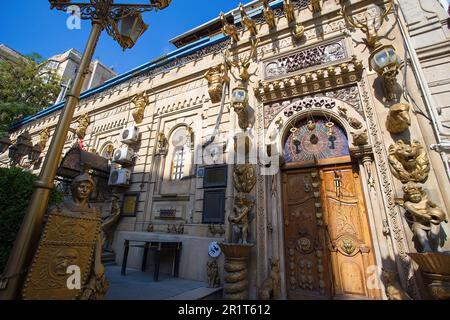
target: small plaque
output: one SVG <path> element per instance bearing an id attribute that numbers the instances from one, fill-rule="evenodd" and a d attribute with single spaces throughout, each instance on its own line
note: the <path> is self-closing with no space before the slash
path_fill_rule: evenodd
<path id="1" fill-rule="evenodd" d="M 221 250 L 217 242 L 215 241 L 213 242 L 211 242 L 208 248 L 208 255 L 212 258 L 216 258 L 220 256 L 221 254 Z"/>

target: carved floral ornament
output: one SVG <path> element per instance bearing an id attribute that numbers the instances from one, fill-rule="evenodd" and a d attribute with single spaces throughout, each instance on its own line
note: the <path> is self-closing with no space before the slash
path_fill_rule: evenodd
<path id="1" fill-rule="evenodd" d="M 349 140 L 349 146 L 353 149 L 358 149 L 364 146 L 364 148 L 369 147 L 367 128 L 364 118 L 351 106 L 341 100 L 325 97 L 310 97 L 290 103 L 279 109 L 278 113 L 273 118 L 265 132 L 265 144 L 270 145 L 277 144 L 280 148 L 283 144 L 283 134 L 289 131 L 293 123 L 303 118 L 311 116 L 325 116 L 332 119 L 341 125 L 347 133 Z"/>

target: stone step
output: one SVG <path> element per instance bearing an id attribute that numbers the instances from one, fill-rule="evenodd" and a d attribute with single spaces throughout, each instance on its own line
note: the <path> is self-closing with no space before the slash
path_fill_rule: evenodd
<path id="1" fill-rule="evenodd" d="M 168 300 L 218 300 L 222 298 L 222 287 L 214 288 L 202 287 L 192 290 L 188 291 L 173 297 L 165 299 Z"/>

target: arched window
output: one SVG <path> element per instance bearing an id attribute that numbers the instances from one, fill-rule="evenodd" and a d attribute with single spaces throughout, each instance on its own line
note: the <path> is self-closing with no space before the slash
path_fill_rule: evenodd
<path id="1" fill-rule="evenodd" d="M 173 131 L 169 139 L 169 153 L 170 175 L 169 180 L 180 180 L 190 175 L 191 159 L 191 139 L 190 132 L 185 126 L 181 126 Z"/>

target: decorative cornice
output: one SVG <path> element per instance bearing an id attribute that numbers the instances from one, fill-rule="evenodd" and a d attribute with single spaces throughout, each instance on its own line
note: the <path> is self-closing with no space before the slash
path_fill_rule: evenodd
<path id="1" fill-rule="evenodd" d="M 361 78 L 363 69 L 362 61 L 358 60 L 354 57 L 352 60 L 338 64 L 303 73 L 290 76 L 283 79 L 270 81 L 259 81 L 258 86 L 254 89 L 254 93 L 258 100 L 264 103 L 267 102 L 288 98 L 288 97 L 309 94 L 358 82 Z"/>

